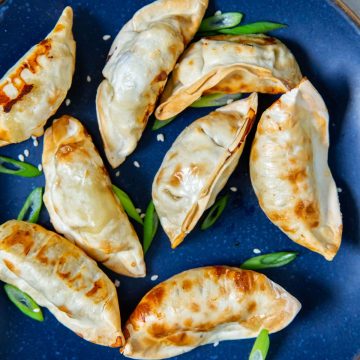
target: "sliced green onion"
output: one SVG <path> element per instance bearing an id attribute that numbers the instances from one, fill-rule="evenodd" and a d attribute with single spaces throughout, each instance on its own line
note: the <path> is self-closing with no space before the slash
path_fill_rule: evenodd
<path id="1" fill-rule="evenodd" d="M 215 93 L 213 94 L 205 95 L 200 98 L 190 105 L 190 107 L 195 108 L 212 107 L 216 107 L 225 105 L 233 101 L 240 99 L 242 96 L 242 94 L 231 94 Z"/>
<path id="2" fill-rule="evenodd" d="M 41 175 L 41 172 L 34 166 L 25 162 L 18 161 L 7 157 L 1 156 L 0 157 L 0 173 L 15 175 L 23 177 L 35 177 Z"/>
<path id="3" fill-rule="evenodd" d="M 153 131 L 157 130 L 165 126 L 171 122 L 177 117 L 175 116 L 165 120 L 161 120 L 155 119 L 155 121 L 152 128 Z"/>
<path id="4" fill-rule="evenodd" d="M 31 297 L 14 286 L 9 284 L 4 285 L 4 289 L 11 302 L 23 313 L 27 316 L 33 319 L 41 322 L 44 320 L 43 315 L 41 309 L 35 301 Z"/>
<path id="5" fill-rule="evenodd" d="M 228 203 L 229 199 L 229 195 L 226 195 L 217 200 L 211 208 L 201 225 L 201 230 L 205 230 L 214 225 L 214 224 L 218 219 L 224 210 Z"/>
<path id="6" fill-rule="evenodd" d="M 227 12 L 229 13 L 225 13 L 205 18 L 202 22 L 199 28 L 199 32 L 205 32 L 217 30 L 222 29 L 231 28 L 237 26 L 241 21 L 243 17 L 243 14 L 238 12 Z"/>
<path id="7" fill-rule="evenodd" d="M 224 34 L 234 35 L 247 34 L 249 34 L 264 33 L 281 28 L 287 27 L 287 25 L 271 22 L 257 22 L 249 24 L 248 24 L 229 29 L 224 29 L 217 31 Z"/>
<path id="8" fill-rule="evenodd" d="M 241 266 L 242 269 L 255 270 L 270 268 L 280 267 L 286 265 L 291 262 L 297 257 L 298 253 L 296 252 L 276 252 L 272 253 L 266 254 L 251 258 L 245 261 Z"/>
<path id="9" fill-rule="evenodd" d="M 27 213 L 29 213 L 26 221 L 30 222 L 31 223 L 37 223 L 42 206 L 43 191 L 43 187 L 38 187 L 33 190 L 27 198 L 17 218 L 17 220 L 24 220 L 25 217 Z"/>
<path id="10" fill-rule="evenodd" d="M 143 242 L 144 254 L 147 252 L 157 231 L 159 223 L 159 219 L 157 214 L 155 208 L 153 201 L 150 201 L 150 202 L 147 208 L 146 213 L 144 220 L 144 237 Z"/>
<path id="11" fill-rule="evenodd" d="M 269 337 L 269 333 L 267 329 L 262 329 L 257 338 L 254 344 L 251 352 L 249 358 L 249 360 L 265 360 L 269 349 L 270 341 Z"/>
<path id="12" fill-rule="evenodd" d="M 116 186 L 112 184 L 113 190 L 114 192 L 117 197 L 122 205 L 128 216 L 136 221 L 140 224 L 142 225 L 143 224 L 143 220 L 142 220 L 133 203 L 129 196 L 122 190 Z"/>

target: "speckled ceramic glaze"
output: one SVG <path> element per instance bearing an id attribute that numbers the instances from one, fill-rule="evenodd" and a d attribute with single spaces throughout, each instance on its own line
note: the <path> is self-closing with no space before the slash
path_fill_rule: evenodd
<path id="1" fill-rule="evenodd" d="M 260 209 L 250 183 L 248 167 L 248 155 L 253 131 L 239 165 L 223 192 L 231 193 L 231 202 L 218 223 L 208 231 L 194 230 L 177 250 L 172 250 L 164 232 L 159 232 L 146 256 L 148 274 L 145 279 L 131 279 L 118 276 L 106 270 L 112 280 L 119 279 L 121 284 L 118 290 L 123 321 L 125 320 L 144 294 L 157 283 L 181 271 L 202 265 L 223 264 L 235 266 L 254 254 L 253 249 L 259 249 L 263 252 L 283 250 L 298 250 L 301 255 L 297 261 L 285 267 L 265 272 L 270 278 L 284 287 L 302 302 L 303 308 L 293 323 L 282 332 L 272 335 L 269 359 L 287 360 L 292 359 L 350 360 L 360 355 L 360 243 L 359 220 L 360 196 L 360 30 L 329 2 L 322 0 L 265 0 L 241 2 L 237 0 L 211 0 L 208 13 L 212 14 L 219 9 L 223 11 L 244 11 L 247 21 L 271 20 L 287 23 L 289 28 L 275 33 L 294 53 L 304 74 L 309 78 L 323 96 L 330 113 L 330 165 L 339 188 L 344 224 L 343 244 L 333 262 L 328 262 L 320 256 L 294 244 L 272 224 Z M 0 62 L 1 76 L 33 45 L 42 39 L 51 30 L 62 10 L 68 3 L 75 11 L 74 35 L 77 42 L 77 62 L 73 85 L 68 95 L 71 103 L 60 108 L 57 115 L 70 114 L 83 121 L 103 155 L 95 110 L 96 89 L 102 78 L 101 72 L 112 40 L 119 30 L 135 11 L 151 1 L 148 0 L 67 1 L 59 0 L 33 0 L 29 1 L 7 0 L 0 8 Z M 45 311 L 45 323 L 36 323 L 23 315 L 9 302 L 1 287 L 0 292 L 0 360 L 76 359 L 97 360 L 117 359 L 122 357 L 117 350 L 94 345 L 81 339 L 57 322 L 49 312 Z M 192 121 L 207 113 L 209 109 L 188 109 L 172 124 L 156 132 L 146 130 L 136 150 L 120 168 L 120 176 L 115 176 L 118 169 L 109 171 L 113 182 L 128 192 L 137 206 L 144 210 L 150 199 L 152 181 L 166 152 L 178 134 Z M 44 186 L 44 178 L 29 179 L 0 175 L 0 223 L 16 217 L 26 197 L 34 186 Z M 223 342 L 218 346 L 205 346 L 177 358 L 192 360 L 217 360 L 247 359 L 253 340 Z M 31 152 L 28 161 L 37 165 L 41 162 L 42 140 L 39 138 L 39 147 L 34 147 L 32 140 L 1 148 L 0 154 L 16 158 L 27 149 Z M 260 111 L 266 108 L 275 98 L 262 95 L 260 99 Z M 49 217 L 44 208 L 39 223 L 50 228 Z M 164 134 L 165 142 L 157 141 L 157 133 Z M 111 35 L 112 39 L 105 41 L 103 35 Z M 232 193 L 229 187 L 235 187 L 239 190 Z M 141 167 L 134 167 L 134 161 L 138 161 Z M 140 235 L 142 229 L 134 224 Z"/>

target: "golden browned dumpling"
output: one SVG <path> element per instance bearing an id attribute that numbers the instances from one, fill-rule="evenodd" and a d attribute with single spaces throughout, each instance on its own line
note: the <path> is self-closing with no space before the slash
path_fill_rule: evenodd
<path id="1" fill-rule="evenodd" d="M 24 141 L 32 135 L 37 136 L 42 135 L 44 126 L 49 117 L 55 113 L 65 98 L 71 84 L 75 66 L 75 52 L 76 46 L 72 35 L 73 13 L 71 7 L 66 7 L 52 32 L 43 40 L 28 51 L 3 77 L 0 81 L 0 146 Z"/>
<path id="2" fill-rule="evenodd" d="M 98 89 L 96 104 L 97 106 L 98 121 L 107 157 L 110 163 L 114 168 L 121 164 L 129 154 L 133 152 L 150 116 L 154 110 L 155 104 L 165 85 L 168 75 L 173 69 L 177 60 L 198 29 L 208 4 L 208 0 L 157 0 L 139 10 L 133 17 L 121 30 L 111 47 L 107 63 L 103 71 L 104 79 Z"/>
<path id="3" fill-rule="evenodd" d="M 265 328 L 271 333 L 281 330 L 291 323 L 301 307 L 300 303 L 280 286 L 270 280 L 264 275 L 251 271 L 223 266 L 210 266 L 183 272 L 161 283 L 148 292 L 135 309 L 125 326 L 124 333 L 126 342 L 121 351 L 126 357 L 137 359 L 165 359 L 185 353 L 199 346 L 220 341 L 250 338 L 257 336 L 261 329 Z"/>
<path id="4" fill-rule="evenodd" d="M 160 120 L 165 120 L 174 116 L 181 112 L 204 94 L 215 93 L 224 93 L 228 94 L 256 92 L 276 94 L 285 92 L 296 86 L 302 78 L 298 64 L 289 49 L 277 39 L 263 35 L 240 35 L 236 36 L 220 35 L 203 39 L 191 45 L 184 53 L 175 68 L 166 86 L 159 105 L 156 111 L 156 117 Z"/>
<path id="5" fill-rule="evenodd" d="M 169 238 L 173 248 L 179 245 L 187 234 L 193 229 L 205 210 L 213 204 L 217 195 L 224 186 L 237 165 L 243 150 L 245 142 L 254 122 L 257 109 L 258 95 L 254 93 L 246 99 L 237 101 L 225 106 L 194 122 L 180 134 L 166 155 L 153 183 L 152 193 L 154 204 L 163 228 Z"/>
<path id="6" fill-rule="evenodd" d="M 261 207 L 270 220 L 276 225 L 295 242 L 323 255 L 328 260 L 332 260 L 339 248 L 341 242 L 342 228 L 342 220 L 336 186 L 328 166 L 328 158 L 329 138 L 328 129 L 329 115 L 323 100 L 320 95 L 308 80 L 304 79 L 298 87 L 285 94 L 268 109 L 263 114 L 259 123 L 252 147 L 250 159 L 250 171 L 252 183 Z"/>
<path id="7" fill-rule="evenodd" d="M 44 140 L 43 165 L 46 181 L 44 201 L 50 215 L 51 221 L 56 230 L 72 240 L 93 258 L 112 270 L 118 273 L 134 277 L 145 277 L 145 266 L 142 248 L 137 236 L 129 220 L 120 203 L 112 191 L 112 185 L 103 163 L 90 137 L 80 122 L 69 116 L 64 116 L 54 121 L 51 127 L 47 129 Z"/>
<path id="8" fill-rule="evenodd" d="M 121 330 L 119 307 L 115 286 L 105 274 L 100 270 L 95 261 L 91 259 L 81 250 L 69 241 L 53 232 L 49 231 L 38 225 L 20 221 L 12 220 L 0 226 L 0 280 L 18 287 L 22 291 L 28 294 L 41 306 L 47 307 L 57 320 L 80 336 L 87 340 L 101 345 L 117 347 L 123 343 L 123 336 Z"/>

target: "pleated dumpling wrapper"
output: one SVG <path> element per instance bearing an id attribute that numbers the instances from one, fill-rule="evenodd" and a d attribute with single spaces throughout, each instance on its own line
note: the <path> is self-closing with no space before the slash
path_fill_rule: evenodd
<path id="1" fill-rule="evenodd" d="M 276 225 L 295 242 L 323 255 L 328 260 L 332 260 L 340 247 L 342 232 L 342 219 L 336 186 L 328 166 L 329 135 L 328 131 L 329 115 L 323 100 L 320 95 L 309 81 L 304 79 L 298 87 L 285 94 L 268 109 L 263 114 L 259 123 L 252 147 L 250 159 L 250 173 L 253 186 L 261 207 L 270 220 Z"/>
<path id="2" fill-rule="evenodd" d="M 98 89 L 96 102 L 99 126 L 105 149 L 106 155 L 113 168 L 118 167 L 135 148 L 147 123 L 149 117 L 154 110 L 155 104 L 165 85 L 168 75 L 173 69 L 178 58 L 195 34 L 200 24 L 208 4 L 208 0 L 158 0 L 140 9 L 122 29 L 114 41 L 110 50 L 108 61 L 103 71 L 104 79 Z"/>
<path id="3" fill-rule="evenodd" d="M 65 98 L 71 84 L 75 66 L 75 59 L 76 45 L 72 35 L 73 13 L 71 7 L 66 7 L 52 32 L 43 40 L 28 51 L 3 77 L 0 81 L 0 146 L 21 142 L 33 136 L 39 136 L 43 134 L 46 122 L 57 110 Z"/>
<path id="4" fill-rule="evenodd" d="M 230 94 L 256 92 L 275 94 L 285 92 L 296 86 L 300 81 L 302 77 L 299 67 L 293 55 L 287 47 L 277 39 L 262 35 L 242 35 L 236 36 L 220 35 L 203 39 L 191 45 L 184 53 L 175 68 L 165 88 L 155 114 L 159 120 L 165 120 L 178 114 L 190 105 L 204 94 L 215 93 L 223 93 Z"/>
<path id="5" fill-rule="evenodd" d="M 163 359 L 179 355 L 189 351 L 199 346 L 220 341 L 251 338 L 257 336 L 261 329 L 265 328 L 271 333 L 279 331 L 290 324 L 301 308 L 299 301 L 277 284 L 269 280 L 265 275 L 252 271 L 223 266 L 209 266 L 185 271 L 161 283 L 148 292 L 137 306 L 124 327 L 125 345 L 120 351 L 127 357 L 138 359 Z"/>
<path id="6" fill-rule="evenodd" d="M 120 203 L 113 192 L 112 185 L 107 172 L 90 136 L 79 121 L 69 116 L 64 116 L 54 121 L 51 127 L 47 129 L 45 134 L 43 156 L 43 167 L 46 179 L 44 202 L 50 215 L 51 221 L 57 231 L 69 239 L 73 240 L 89 255 L 110 269 L 120 274 L 135 277 L 145 277 L 145 266 L 142 248 L 137 236 L 129 220 Z"/>
<path id="7" fill-rule="evenodd" d="M 166 155 L 154 180 L 152 190 L 152 195 L 155 207 L 163 228 L 169 238 L 173 248 L 177 247 L 188 233 L 193 229 L 205 210 L 213 204 L 217 195 L 225 185 L 238 163 L 247 137 L 251 129 L 256 116 L 258 100 L 257 94 L 255 93 L 245 99 L 240 100 L 223 107 L 194 122 L 179 135 Z"/>
<path id="8" fill-rule="evenodd" d="M 96 344 L 114 347 L 120 346 L 123 342 L 117 293 L 114 285 L 93 260 L 88 257 L 84 252 L 72 243 L 54 232 L 49 231 L 38 225 L 15 220 L 11 220 L 0 226 L 0 280 L 15 286 L 32 297 L 39 305 L 47 308 L 56 318 L 60 322 L 81 337 Z"/>

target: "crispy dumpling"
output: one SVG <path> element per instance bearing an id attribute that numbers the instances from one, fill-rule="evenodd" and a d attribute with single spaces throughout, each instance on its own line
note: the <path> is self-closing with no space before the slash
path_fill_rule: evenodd
<path id="1" fill-rule="evenodd" d="M 161 93 L 166 83 L 168 74 L 173 70 L 177 60 L 198 29 L 208 4 L 208 0 L 158 0 L 140 9 L 122 29 L 114 41 L 110 50 L 108 61 L 103 71 L 104 79 L 98 89 L 96 102 L 99 126 L 105 149 L 106 155 L 113 168 L 118 167 L 135 148 L 147 123 L 149 117 L 153 111 L 158 97 Z"/>
<path id="2" fill-rule="evenodd" d="M 43 134 L 46 122 L 57 110 L 65 98 L 71 84 L 75 66 L 75 57 L 76 45 L 72 35 L 73 13 L 71 7 L 66 7 L 52 32 L 43 40 L 28 51 L 3 77 L 0 81 L 0 146 L 24 141 L 32 136 L 39 136 Z"/>
<path id="3" fill-rule="evenodd" d="M 120 351 L 127 357 L 138 359 L 163 359 L 179 355 L 189 351 L 199 346 L 225 340 L 245 339 L 257 336 L 261 329 L 265 328 L 271 333 L 279 331 L 289 325 L 301 308 L 300 302 L 277 284 L 269 280 L 265 275 L 251 271 L 223 266 L 210 266 L 186 271 L 171 278 L 158 285 L 145 295 L 132 314 L 126 324 L 124 329 L 125 345 Z"/>
<path id="4" fill-rule="evenodd" d="M 51 221 L 57 231 L 69 239 L 73 240 L 89 255 L 110 269 L 120 274 L 135 277 L 145 277 L 145 266 L 142 248 L 137 236 L 131 224 L 120 203 L 113 192 L 110 179 L 102 161 L 89 135 L 79 121 L 69 116 L 64 116 L 54 121 L 51 127 L 47 129 L 44 139 L 43 162 L 43 167 L 46 179 L 44 202 L 50 215 Z"/>
<path id="5" fill-rule="evenodd" d="M 55 233 L 47 230 L 38 225 L 15 220 L 11 220 L 0 226 L 0 280 L 18 287 L 22 291 L 28 294 L 41 306 L 45 307 L 64 325 L 86 340 L 102 345 L 116 347 L 120 346 L 123 342 L 117 293 L 114 285 L 93 260 L 88 257 L 85 253 L 69 241 Z"/>
<path id="6" fill-rule="evenodd" d="M 308 80 L 304 79 L 298 87 L 285 94 L 268 109 L 263 114 L 259 123 L 252 147 L 250 159 L 250 173 L 253 186 L 261 207 L 270 220 L 276 225 L 295 242 L 323 255 L 328 260 L 332 260 L 340 247 L 342 232 L 342 220 L 336 186 L 328 166 L 329 135 L 328 131 L 329 115 L 325 104 L 320 95 Z"/>
<path id="7" fill-rule="evenodd" d="M 255 93 L 245 99 L 237 101 L 225 106 L 194 122 L 181 133 L 167 153 L 153 182 L 152 193 L 154 204 L 163 228 L 169 238 L 173 248 L 179 245 L 187 234 L 193 229 L 205 210 L 213 204 L 217 195 L 225 185 L 238 163 L 247 137 L 252 127 L 256 115 L 258 99 L 257 94 Z"/>
<path id="8" fill-rule="evenodd" d="M 228 94 L 256 92 L 275 94 L 285 92 L 296 86 L 302 78 L 300 70 L 295 58 L 287 47 L 277 39 L 263 35 L 240 35 L 236 36 L 221 35 L 202 39 L 191 45 L 183 54 L 175 68 L 165 88 L 155 114 L 159 120 L 165 120 L 174 116 L 181 112 L 204 94 L 215 93 L 224 93 Z"/>

